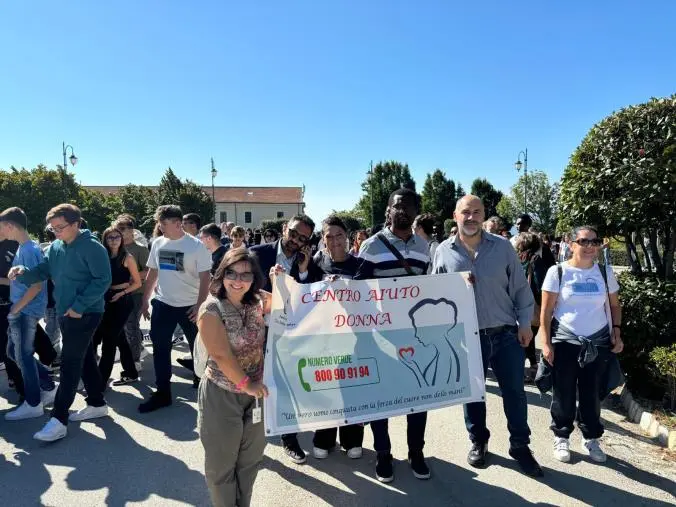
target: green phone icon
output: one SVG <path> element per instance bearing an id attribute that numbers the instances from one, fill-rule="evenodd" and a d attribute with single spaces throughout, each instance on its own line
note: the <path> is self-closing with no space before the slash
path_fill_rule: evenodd
<path id="1" fill-rule="evenodd" d="M 305 358 L 301 358 L 298 362 L 298 374 L 301 385 L 306 392 L 311 392 L 311 387 L 309 383 L 305 382 L 303 378 L 303 374 L 302 370 L 307 366 L 307 362 Z"/>

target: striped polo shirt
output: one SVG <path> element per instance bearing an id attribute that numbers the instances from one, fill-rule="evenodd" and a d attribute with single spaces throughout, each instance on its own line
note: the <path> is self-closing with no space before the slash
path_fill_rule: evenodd
<path id="1" fill-rule="evenodd" d="M 358 257 L 360 265 L 354 279 L 366 279 L 410 276 L 395 256 L 375 234 L 362 243 Z M 384 228 L 382 232 L 392 245 L 400 252 L 402 256 L 409 264 L 415 275 L 421 275 L 426 274 L 430 263 L 429 246 L 427 242 L 420 237 L 414 234 L 406 242 L 394 235 L 389 228 Z"/>

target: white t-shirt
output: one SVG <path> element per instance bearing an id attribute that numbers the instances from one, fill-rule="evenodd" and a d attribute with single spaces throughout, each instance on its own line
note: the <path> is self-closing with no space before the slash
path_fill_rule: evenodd
<path id="1" fill-rule="evenodd" d="M 609 306 L 607 304 L 606 290 L 604 280 L 598 264 L 586 269 L 573 267 L 564 262 L 561 266 L 563 271 L 561 287 L 553 314 L 558 321 L 575 333 L 581 336 L 590 336 L 608 325 L 612 326 Z M 541 290 L 553 293 L 559 293 L 559 283 L 557 265 L 549 268 Z M 619 286 L 612 269 L 606 266 L 609 293 L 615 293 L 619 291 Z"/>
<path id="2" fill-rule="evenodd" d="M 210 271 L 212 264 L 211 255 L 200 240 L 186 233 L 180 240 L 171 240 L 163 236 L 157 238 L 153 241 L 147 265 L 150 268 L 158 270 L 158 278 L 155 297 L 160 301 L 173 307 L 185 307 L 195 305 L 198 299 L 200 282 L 198 274 Z"/>

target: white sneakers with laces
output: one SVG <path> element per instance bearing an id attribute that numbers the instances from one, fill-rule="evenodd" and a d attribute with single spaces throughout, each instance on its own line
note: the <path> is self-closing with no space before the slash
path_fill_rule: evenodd
<path id="1" fill-rule="evenodd" d="M 40 431 L 34 434 L 34 439 L 46 442 L 52 442 L 64 438 L 67 434 L 67 428 L 57 419 L 52 417 Z"/>
<path id="2" fill-rule="evenodd" d="M 354 447 L 348 450 L 347 449 L 347 454 L 348 458 L 353 459 L 359 459 L 362 457 L 363 451 L 362 447 Z"/>
<path id="3" fill-rule="evenodd" d="M 316 447 L 313 447 L 313 454 L 314 458 L 319 459 L 324 459 L 328 458 L 329 454 L 329 451 L 327 450 Z"/>
<path id="4" fill-rule="evenodd" d="M 44 415 L 44 410 L 42 402 L 34 407 L 28 404 L 25 400 L 21 405 L 14 410 L 9 412 L 5 414 L 5 420 L 10 421 L 22 420 L 27 419 L 40 417 Z"/>
<path id="5" fill-rule="evenodd" d="M 104 405 L 100 407 L 96 407 L 88 405 L 86 407 L 80 410 L 69 415 L 69 421 L 74 422 L 83 421 L 91 419 L 103 417 L 108 415 L 108 406 Z"/>
<path id="6" fill-rule="evenodd" d="M 560 461 L 566 463 L 570 461 L 571 457 L 570 450 L 570 446 L 569 439 L 560 437 L 555 437 L 554 442 L 554 448 L 553 453 L 555 458 Z"/>
<path id="7" fill-rule="evenodd" d="M 49 391 L 41 390 L 41 401 L 44 407 L 45 406 L 53 405 L 56 395 L 58 387 L 59 386 L 55 386 L 52 390 Z"/>
<path id="8" fill-rule="evenodd" d="M 581 450 L 582 454 L 589 456 L 592 460 L 598 463 L 602 463 L 606 461 L 607 457 L 601 448 L 598 439 L 582 439 L 581 446 Z"/>

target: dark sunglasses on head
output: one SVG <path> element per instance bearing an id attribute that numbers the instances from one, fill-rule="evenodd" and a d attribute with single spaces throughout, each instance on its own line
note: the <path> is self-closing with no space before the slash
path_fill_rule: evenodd
<path id="1" fill-rule="evenodd" d="M 122 239 L 120 235 L 110 235 L 108 236 L 107 236 L 106 240 L 109 241 L 121 240 Z"/>
<path id="2" fill-rule="evenodd" d="M 234 271 L 230 270 L 226 270 L 224 274 L 224 278 L 233 281 L 238 279 L 243 282 L 253 282 L 254 278 L 254 274 L 251 272 L 238 273 Z"/>
<path id="3" fill-rule="evenodd" d="M 298 233 L 295 229 L 289 228 L 288 230 L 291 238 L 297 240 L 302 243 L 306 243 L 310 240 L 309 239 L 308 237 Z"/>
<path id="4" fill-rule="evenodd" d="M 593 239 L 588 239 L 582 238 L 574 241 L 576 243 L 580 246 L 583 247 L 588 247 L 592 246 L 596 247 L 601 246 L 603 242 L 601 239 L 597 238 Z"/>

